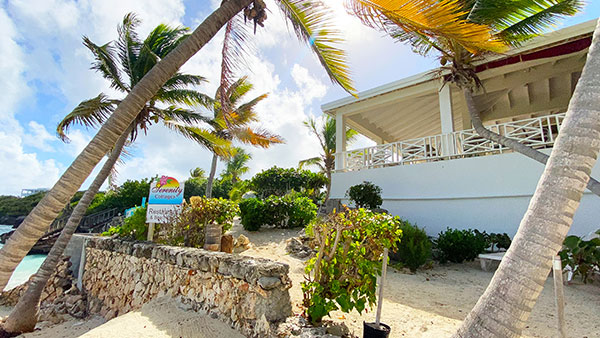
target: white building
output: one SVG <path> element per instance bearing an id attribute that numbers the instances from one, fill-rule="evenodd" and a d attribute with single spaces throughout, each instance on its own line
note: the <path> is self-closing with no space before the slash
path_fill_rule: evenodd
<path id="1" fill-rule="evenodd" d="M 331 198 L 344 198 L 349 186 L 369 181 L 381 187 L 384 200 L 383 208 L 425 228 L 431 236 L 448 227 L 477 229 L 514 235 L 525 212 L 543 170 L 543 165 L 479 137 L 472 128 L 462 91 L 453 85 L 442 85 L 440 72 L 430 71 L 359 93 L 358 98 L 348 97 L 322 105 L 323 112 L 337 118 L 337 140 L 336 170 L 332 178 Z M 596 23 L 595 20 L 540 36 L 522 47 L 477 63 L 477 73 L 486 91 L 475 96 L 485 125 L 492 130 L 549 153 L 562 123 L 569 101 L 586 60 L 586 55 Z M 600 228 L 600 198 L 587 191 L 575 218 L 571 233 L 583 235 Z M 345 128 L 352 128 L 376 142 L 376 147 L 346 150 L 344 135 Z M 592 177 L 600 180 L 600 164 L 594 168 Z"/>

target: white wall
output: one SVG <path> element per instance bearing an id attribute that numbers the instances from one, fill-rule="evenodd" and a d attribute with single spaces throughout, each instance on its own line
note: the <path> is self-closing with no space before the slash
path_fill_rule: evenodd
<path id="1" fill-rule="evenodd" d="M 507 232 L 511 237 L 515 234 L 543 170 L 544 166 L 517 153 L 495 155 L 409 165 L 405 165 L 333 174 L 331 198 L 344 198 L 345 193 L 350 186 L 369 181 L 381 187 L 384 203 L 382 207 L 397 215 L 426 229 L 429 235 L 436 235 L 447 227 L 460 228 L 475 228 L 491 232 Z M 574 220 L 570 234 L 585 235 L 600 228 L 600 197 L 586 192 Z M 593 177 L 600 179 L 600 166 L 596 165 L 593 171 Z"/>

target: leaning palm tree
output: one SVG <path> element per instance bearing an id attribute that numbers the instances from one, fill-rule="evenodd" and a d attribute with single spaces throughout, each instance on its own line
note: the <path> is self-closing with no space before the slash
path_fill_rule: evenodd
<path id="1" fill-rule="evenodd" d="M 561 248 L 588 182 L 592 169 L 596 163 L 600 149 L 600 96 L 596 93 L 600 87 L 600 21 L 599 19 L 586 63 L 569 105 L 564 122 L 544 171 L 517 233 L 486 290 L 459 329 L 454 337 L 519 337 L 538 297 L 542 290 L 552 265 L 552 258 Z"/>
<path id="2" fill-rule="evenodd" d="M 311 118 L 304 122 L 312 134 L 318 138 L 322 152 L 320 156 L 315 157 L 300 161 L 298 166 L 302 168 L 307 165 L 314 165 L 319 167 L 322 172 L 326 175 L 327 179 L 326 194 L 325 201 L 329 200 L 331 185 L 331 180 L 332 172 L 335 167 L 336 141 L 336 120 L 329 116 L 323 117 L 323 122 L 321 127 L 318 126 L 318 122 L 315 119 Z M 350 143 L 354 141 L 358 134 L 354 129 L 349 129 L 345 131 L 346 142 Z"/>
<path id="3" fill-rule="evenodd" d="M 543 164 L 549 159 L 547 154 L 485 128 L 478 108 L 473 97 L 477 92 L 485 90 L 476 74 L 474 63 L 486 55 L 498 52 L 497 46 L 481 46 L 465 45 L 460 41 L 444 35 L 432 34 L 420 29 L 406 29 L 402 22 L 398 22 L 391 6 L 384 9 L 380 5 L 374 5 L 386 1 L 364 1 L 369 3 L 366 7 L 378 10 L 377 17 L 361 8 L 351 8 L 364 22 L 371 26 L 384 30 L 393 38 L 402 42 L 409 42 L 417 52 L 423 55 L 435 53 L 439 56 L 442 67 L 437 71 L 444 75 L 446 80 L 453 83 L 463 90 L 466 101 L 472 103 L 467 105 L 473 127 L 481 137 L 509 148 Z M 561 17 L 573 15 L 583 6 L 584 0 L 540 0 L 536 1 L 526 0 L 507 1 L 487 0 L 461 1 L 462 18 L 467 22 L 489 26 L 494 38 L 507 46 L 519 46 L 524 42 L 542 33 Z M 600 197 L 600 183 L 592 178 L 588 184 L 588 189 Z M 400 1 L 387 1 L 387 6 Z M 441 5 L 446 1 L 438 0 L 436 5 Z"/>
<path id="4" fill-rule="evenodd" d="M 108 176 L 114 173 L 114 167 L 122 153 L 126 141 L 134 142 L 139 130 L 146 132 L 149 125 L 161 120 L 186 124 L 205 120 L 202 116 L 186 109 L 172 105 L 166 108 L 158 108 L 156 103 L 171 104 L 204 104 L 208 99 L 202 94 L 188 87 L 205 81 L 201 76 L 176 73 L 142 109 L 128 130 L 118 140 L 102 168 L 73 211 L 65 227 L 47 257 L 4 325 L 4 329 L 10 332 L 20 332 L 31 331 L 35 327 L 40 296 L 57 263 L 72 235 L 76 230 L 89 205 Z M 96 70 L 109 80 L 113 88 L 127 92 L 152 68 L 152 64 L 165 55 L 186 37 L 186 28 L 175 28 L 160 24 L 143 41 L 138 38 L 135 29 L 140 21 L 132 14 L 127 14 L 118 29 L 119 38 L 116 43 L 110 42 L 100 47 L 84 36 L 84 44 L 93 53 L 95 60 L 92 65 L 92 69 Z M 104 123 L 120 100 L 107 98 L 103 93 L 94 98 L 82 102 L 58 124 L 57 133 L 62 140 L 68 140 L 66 133 L 67 129 L 76 123 L 89 127 Z M 220 154 L 224 154 L 229 147 L 229 141 L 221 139 L 205 131 L 199 130 L 195 136 Z"/>
<path id="5" fill-rule="evenodd" d="M 193 33 L 162 59 L 143 77 L 121 102 L 89 143 L 8 240 L 0 251 L 0 289 L 4 288 L 15 268 L 39 238 L 43 235 L 62 208 L 76 192 L 99 161 L 115 144 L 117 140 L 126 130 L 144 106 L 177 71 L 186 62 L 217 34 L 224 25 L 243 11 L 243 15 L 258 24 L 257 16 L 252 17 L 255 8 L 265 11 L 264 5 L 258 0 L 226 0 L 196 28 Z M 294 30 L 311 48 L 317 55 L 320 63 L 324 66 L 333 82 L 354 93 L 349 76 L 345 55 L 337 46 L 343 40 L 331 35 L 336 33 L 331 24 L 330 11 L 318 0 L 277 0 L 276 3 L 283 11 Z M 488 28 L 484 26 L 468 23 L 458 17 L 448 26 L 440 26 L 433 18 L 455 14 L 459 9 L 452 0 L 442 7 L 430 17 L 431 11 L 421 11 L 415 20 L 407 23 L 407 27 L 419 27 L 428 29 L 431 33 L 448 34 L 465 41 L 472 40 L 478 45 L 482 35 L 491 36 Z M 428 0 L 404 0 L 406 4 L 426 2 Z M 407 19 L 415 13 L 407 12 Z M 456 30 L 456 26 L 461 26 L 466 29 Z"/>

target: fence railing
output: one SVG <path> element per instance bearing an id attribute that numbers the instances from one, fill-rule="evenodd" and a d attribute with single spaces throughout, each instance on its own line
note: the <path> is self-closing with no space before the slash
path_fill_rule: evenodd
<path id="1" fill-rule="evenodd" d="M 473 129 L 454 132 L 449 134 L 443 134 L 385 144 L 338 153 L 335 157 L 342 156 L 342 161 L 335 161 L 342 166 L 337 168 L 338 171 L 347 171 L 426 162 L 457 158 L 495 154 L 510 151 L 501 145 L 483 138 Z M 557 114 L 487 126 L 493 132 L 518 141 L 526 145 L 537 149 L 552 147 L 564 119 L 565 113 Z"/>

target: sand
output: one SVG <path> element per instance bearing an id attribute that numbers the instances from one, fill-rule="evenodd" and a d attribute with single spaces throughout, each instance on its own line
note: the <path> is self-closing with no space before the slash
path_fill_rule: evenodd
<path id="1" fill-rule="evenodd" d="M 418 272 L 414 274 L 389 268 L 386 282 L 383 308 L 382 321 L 392 327 L 392 337 L 449 337 L 458 327 L 488 285 L 494 274 L 480 270 L 478 261 L 462 264 L 437 265 L 433 269 Z M 252 233 L 245 231 L 237 225 L 231 231 L 236 235 L 243 234 L 249 237 L 253 244 L 252 248 L 242 253 L 244 255 L 274 259 L 290 265 L 290 277 L 294 283 L 290 292 L 296 313 L 301 313 L 302 294 L 300 284 L 303 280 L 303 261 L 285 253 L 285 240 L 298 234 L 299 229 L 289 230 L 270 229 Z M 566 311 L 566 323 L 570 337 L 600 337 L 600 285 L 584 285 L 576 283 L 565 287 Z M 523 337 L 557 337 L 553 283 L 549 277 L 523 333 Z M 362 321 L 374 321 L 374 313 L 370 312 L 360 315 L 355 311 L 351 313 L 334 312 L 330 318 L 335 322 L 342 322 L 357 336 L 362 337 Z"/>
<path id="2" fill-rule="evenodd" d="M 492 273 L 481 271 L 478 261 L 469 263 L 439 266 L 414 274 L 390 268 L 386 282 L 382 321 L 392 327 L 391 337 L 449 337 L 458 327 L 484 290 L 492 277 Z M 135 337 L 243 337 L 223 322 L 189 310 L 174 300 L 159 299 L 145 305 L 140 310 L 123 315 L 105 323 L 103 319 L 96 316 L 84 321 L 71 321 L 39 330 L 24 336 L 27 337 Z M 249 256 L 269 258 L 289 264 L 293 286 L 290 291 L 294 313 L 301 313 L 302 294 L 300 284 L 303 280 L 303 260 L 288 255 L 285 250 L 286 240 L 297 235 L 299 230 L 264 229 L 258 232 L 247 232 L 237 224 L 230 232 L 235 236 L 243 234 L 250 238 L 253 247 L 241 254 Z M 566 321 L 569 337 L 589 338 L 600 337 L 600 285 L 584 285 L 576 283 L 565 287 L 566 309 Z M 524 331 L 524 337 L 557 337 L 552 280 L 548 279 Z M 362 321 L 374 321 L 373 311 L 361 314 L 336 312 L 331 314 L 331 321 L 346 325 L 355 336 L 362 336 Z M 0 317 L 7 315 L 10 308 L 0 308 Z"/>

